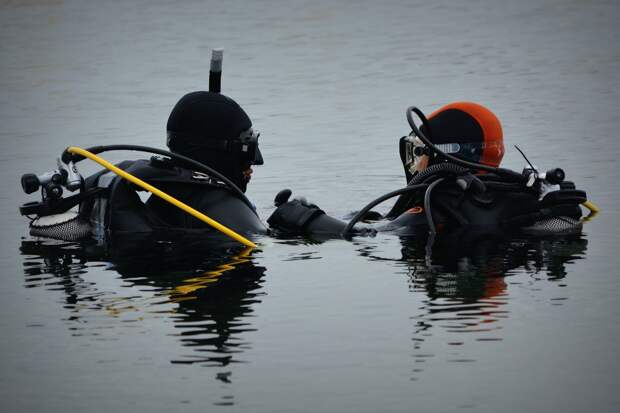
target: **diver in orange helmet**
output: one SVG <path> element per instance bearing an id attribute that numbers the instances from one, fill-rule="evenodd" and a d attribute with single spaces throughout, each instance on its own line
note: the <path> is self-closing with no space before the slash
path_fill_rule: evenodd
<path id="1" fill-rule="evenodd" d="M 479 104 L 471 102 L 455 102 L 444 106 L 432 113 L 427 120 L 423 118 L 423 122 L 417 134 L 414 130 L 407 136 L 402 137 L 399 142 L 399 152 L 404 169 L 407 183 L 411 182 L 414 176 L 424 171 L 431 166 L 447 162 L 445 154 L 462 160 L 495 168 L 499 167 L 505 151 L 504 147 L 502 126 L 496 115 L 487 108 Z M 386 216 L 393 219 L 405 211 L 411 202 L 411 196 L 403 195 L 398 200 L 392 209 Z M 443 154 L 433 151 L 418 135 L 426 136 Z"/>
<path id="2" fill-rule="evenodd" d="M 288 200 L 291 190 L 283 190 L 276 197 L 276 210 L 268 220 L 272 229 L 286 233 L 346 235 L 358 232 L 391 231 L 403 236 L 468 229 L 500 230 L 505 231 L 534 229 L 539 232 L 572 233 L 581 231 L 579 204 L 586 200 L 585 192 L 576 190 L 573 182 L 564 182 L 564 173 L 559 167 L 544 174 L 530 167 L 521 173 L 499 167 L 504 154 L 503 131 L 499 120 L 487 107 L 471 102 L 455 102 L 442 107 L 426 118 L 422 111 L 414 107 L 407 108 L 406 115 L 413 132 L 399 140 L 399 153 L 405 172 L 407 186 L 379 197 L 360 211 L 347 223 L 326 215 L 320 208 L 301 199 Z M 399 195 L 398 200 L 385 216 L 371 210 L 375 205 Z M 369 225 L 362 227 L 354 227 L 358 221 L 367 221 Z M 422 121 L 419 128 L 415 121 L 415 115 Z"/>

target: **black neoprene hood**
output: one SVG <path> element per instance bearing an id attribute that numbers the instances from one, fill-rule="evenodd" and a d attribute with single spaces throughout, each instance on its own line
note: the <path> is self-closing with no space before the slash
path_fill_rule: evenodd
<path id="1" fill-rule="evenodd" d="M 203 91 L 189 93 L 182 97 L 172 110 L 167 123 L 167 131 L 178 134 L 183 136 L 182 142 L 190 144 L 199 145 L 207 140 L 231 140 L 237 138 L 242 132 L 251 128 L 252 122 L 246 113 L 233 99 L 221 94 Z M 180 143 L 173 136 L 169 145 L 173 151 L 178 151 Z"/>
<path id="2" fill-rule="evenodd" d="M 245 153 L 241 137 L 242 133 L 247 132 L 252 126 L 252 122 L 244 110 L 233 99 L 221 94 L 203 91 L 189 93 L 182 97 L 174 107 L 168 119 L 167 128 L 168 137 L 167 144 L 171 151 L 187 156 L 212 168 L 223 174 L 245 192 L 248 180 L 244 173 L 254 161 L 248 158 L 249 152 L 247 148 Z M 254 153 L 260 154 L 256 146 Z"/>

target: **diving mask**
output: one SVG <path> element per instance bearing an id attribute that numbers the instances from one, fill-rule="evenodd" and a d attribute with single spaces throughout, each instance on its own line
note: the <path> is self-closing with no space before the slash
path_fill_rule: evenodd
<path id="1" fill-rule="evenodd" d="M 258 140 L 260 133 L 256 132 L 251 128 L 241 133 L 237 140 L 233 140 L 233 150 L 241 155 L 245 160 L 249 161 L 251 165 L 263 165 L 264 161 L 258 145 Z"/>
<path id="2" fill-rule="evenodd" d="M 404 144 L 404 159 L 405 167 L 410 173 L 414 174 L 417 170 L 418 167 L 422 159 L 422 156 L 429 155 L 430 151 L 428 147 L 417 137 L 411 134 L 403 138 L 402 140 Z"/>
<path id="3" fill-rule="evenodd" d="M 472 162 L 480 162 L 484 163 L 485 156 L 502 156 L 504 151 L 503 142 L 482 142 L 458 143 L 454 143 L 443 143 L 434 145 L 437 149 L 446 154 L 450 154 L 464 160 Z M 404 144 L 405 166 L 412 174 L 416 171 L 422 162 L 433 158 L 433 150 L 424 144 L 421 139 L 412 134 L 403 138 Z M 422 158 L 425 156 L 429 158 Z"/>
<path id="4" fill-rule="evenodd" d="M 194 135 L 168 131 L 167 145 L 171 148 L 171 143 L 173 139 L 178 143 L 187 142 L 188 146 L 196 150 L 205 149 L 210 149 L 221 152 L 226 152 L 231 153 L 239 159 L 252 165 L 263 165 L 264 161 L 261 153 L 258 147 L 258 139 L 261 133 L 255 132 L 252 127 L 240 133 L 239 137 L 228 140 L 223 140 L 209 139 L 200 141 L 196 139 Z"/>

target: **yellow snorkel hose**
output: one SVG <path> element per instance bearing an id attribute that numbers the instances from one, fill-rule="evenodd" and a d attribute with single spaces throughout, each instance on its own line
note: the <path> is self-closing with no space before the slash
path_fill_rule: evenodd
<path id="1" fill-rule="evenodd" d="M 88 158 L 121 177 L 142 188 L 159 197 L 193 216 L 233 239 L 249 247 L 254 248 L 256 244 L 227 227 L 210 218 L 202 213 L 153 186 L 117 167 L 98 156 L 82 148 L 76 147 L 68 147 L 67 152 Z"/>

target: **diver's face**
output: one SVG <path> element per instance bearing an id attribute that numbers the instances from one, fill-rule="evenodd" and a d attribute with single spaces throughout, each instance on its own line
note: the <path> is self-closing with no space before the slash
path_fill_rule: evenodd
<path id="1" fill-rule="evenodd" d="M 421 157 L 420 158 L 417 163 L 416 161 L 415 167 L 415 171 L 417 172 L 421 172 L 428 168 L 428 156 L 425 155 Z"/>
<path id="2" fill-rule="evenodd" d="M 406 169 L 411 175 L 422 171 L 428 167 L 429 161 L 428 151 L 424 143 L 417 137 L 415 137 L 412 132 L 411 134 L 401 139 L 399 143 L 399 149 L 401 153 L 403 164 Z"/>
<path id="3" fill-rule="evenodd" d="M 246 183 L 246 184 L 250 182 L 253 171 L 253 170 L 250 165 L 249 167 L 248 165 L 247 169 L 243 170 L 242 173 L 244 179 Z"/>

